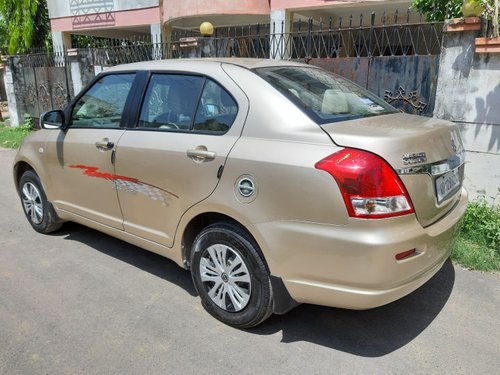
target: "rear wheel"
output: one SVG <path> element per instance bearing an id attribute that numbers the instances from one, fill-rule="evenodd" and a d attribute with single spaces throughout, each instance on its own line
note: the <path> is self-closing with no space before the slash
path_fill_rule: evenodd
<path id="1" fill-rule="evenodd" d="M 230 223 L 221 222 L 211 225 L 204 229 L 194 241 L 191 259 L 191 270 L 194 283 L 204 307 L 212 316 L 229 325 L 240 328 L 248 328 L 258 325 L 272 314 L 272 294 L 269 273 L 256 245 L 249 235 L 238 227 Z"/>
<path id="2" fill-rule="evenodd" d="M 26 216 L 32 227 L 37 231 L 41 233 L 50 233 L 56 231 L 61 227 L 62 223 L 58 221 L 56 216 L 50 204 L 47 199 L 39 178 L 33 170 L 29 170 L 24 173 L 20 179 L 19 188 L 23 209 Z"/>

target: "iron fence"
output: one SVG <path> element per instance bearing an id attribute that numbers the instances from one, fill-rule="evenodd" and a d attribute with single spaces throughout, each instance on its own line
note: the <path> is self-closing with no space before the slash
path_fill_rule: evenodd
<path id="1" fill-rule="evenodd" d="M 385 93 L 387 101 L 411 103 L 418 99 L 418 114 L 432 114 L 435 86 L 443 28 L 443 22 L 428 22 L 408 12 L 403 13 L 377 14 L 330 18 L 326 21 L 309 19 L 297 20 L 286 28 L 284 23 L 246 25 L 237 27 L 216 28 L 212 38 L 202 38 L 196 30 L 173 30 L 170 40 L 153 39 L 149 36 L 141 36 L 125 39 L 113 39 L 86 37 L 73 38 L 73 48 L 67 48 L 47 50 L 37 49 L 23 55 L 7 56 L 6 61 L 13 75 L 17 105 L 22 113 L 28 113 L 35 118 L 48 109 L 64 107 L 73 95 L 92 80 L 103 67 L 142 61 L 190 57 L 198 55 L 207 46 L 211 57 L 234 57 L 295 59 L 309 62 L 349 78 L 381 96 Z M 415 106 L 403 110 L 415 112 Z M 410 93 L 408 98 L 403 94 Z"/>
<path id="2" fill-rule="evenodd" d="M 14 58 L 17 60 L 17 64 L 25 68 L 46 67 L 65 67 L 67 64 L 68 53 L 66 48 L 56 48 L 52 50 L 47 50 L 43 48 L 38 48 L 34 49 L 31 49 L 28 54 L 17 55 L 15 56 L 10 56 L 10 58 Z"/>
<path id="3" fill-rule="evenodd" d="M 409 9 L 403 16 L 397 12 L 391 15 L 383 13 L 380 24 L 376 24 L 376 13 L 371 13 L 368 18 L 361 14 L 356 20 L 352 15 L 346 19 L 339 17 L 335 21 L 330 18 L 327 23 L 310 19 L 305 22 L 299 20 L 290 32 L 286 32 L 284 23 L 268 25 L 261 28 L 253 28 L 258 32 L 252 35 L 232 35 L 215 37 L 218 56 L 263 57 L 293 59 L 388 56 L 433 55 L 440 54 L 443 29 L 443 22 L 425 22 L 420 14 L 416 21 Z M 259 29 L 266 30 L 262 33 L 258 33 Z"/>
<path id="4" fill-rule="evenodd" d="M 260 24 L 235 27 L 216 28 L 212 41 L 216 57 L 236 57 L 298 59 L 354 57 L 433 55 L 440 54 L 443 28 L 443 22 L 425 21 L 422 15 L 416 15 L 409 10 L 403 13 L 396 12 L 389 14 L 385 13 L 333 18 L 329 18 L 326 22 L 310 19 L 293 22 L 291 29 L 287 31 L 284 23 Z M 76 53 L 86 55 L 93 65 L 109 66 L 126 63 L 159 59 L 185 57 L 183 51 L 185 38 L 201 36 L 198 31 L 173 29 L 170 41 L 153 39 L 149 36 L 139 36 L 126 39 L 86 38 L 73 38 L 73 49 L 56 49 L 52 51 L 32 50 L 27 54 L 18 56 L 22 65 L 32 67 L 51 66 L 66 66 L 68 55 Z"/>
<path id="5" fill-rule="evenodd" d="M 440 53 L 443 23 L 410 23 L 386 25 L 374 25 L 375 14 L 372 13 L 370 25 L 352 26 L 352 18 L 346 27 L 342 27 L 342 18 L 339 22 L 339 27 L 331 27 L 314 30 L 310 27 L 304 32 L 300 31 L 289 33 L 273 33 L 270 38 L 271 44 L 276 46 L 271 52 L 271 57 L 276 58 L 284 57 L 297 58 L 326 58 L 349 57 L 396 56 L 423 55 L 434 55 Z"/>

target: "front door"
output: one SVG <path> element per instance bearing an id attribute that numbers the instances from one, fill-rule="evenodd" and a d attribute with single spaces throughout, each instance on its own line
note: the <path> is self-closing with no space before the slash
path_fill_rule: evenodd
<path id="1" fill-rule="evenodd" d="M 56 208 L 70 212 L 115 228 L 123 229 L 123 219 L 119 205 L 115 183 L 116 177 L 112 160 L 116 145 L 124 132 L 122 117 L 135 74 L 109 74 L 96 81 L 74 104 L 68 121 L 69 127 L 65 130 L 50 132 L 46 143 L 49 173 L 53 186 L 55 199 L 53 203 Z"/>
<path id="2" fill-rule="evenodd" d="M 238 138 L 245 118 L 245 110 L 239 110 L 236 100 L 219 83 L 200 75 L 166 74 L 151 74 L 136 128 L 126 131 L 118 143 L 116 158 L 116 173 L 125 178 L 117 182 L 118 195 L 124 218 L 124 227 L 126 231 L 166 246 L 172 246 L 176 228 L 183 213 L 191 207 L 209 196 L 217 186 L 219 173 L 230 150 Z"/>

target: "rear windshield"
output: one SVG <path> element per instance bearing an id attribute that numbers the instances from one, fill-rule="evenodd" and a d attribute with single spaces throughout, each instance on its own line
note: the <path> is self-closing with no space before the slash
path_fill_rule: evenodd
<path id="1" fill-rule="evenodd" d="M 373 94 L 350 81 L 336 75 L 317 68 L 299 67 L 269 67 L 255 69 L 255 72 L 284 94 L 293 102 L 310 116 L 315 122 L 322 124 L 380 115 L 397 112 L 397 110 Z"/>

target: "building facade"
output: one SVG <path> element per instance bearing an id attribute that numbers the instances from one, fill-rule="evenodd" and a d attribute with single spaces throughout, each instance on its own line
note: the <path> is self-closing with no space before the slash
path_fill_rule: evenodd
<path id="1" fill-rule="evenodd" d="M 366 15 L 365 21 L 369 22 L 371 13 L 376 12 L 375 23 L 385 22 L 385 14 L 393 14 L 397 9 L 403 17 L 412 1 L 390 0 L 265 0 L 213 0 L 209 2 L 200 0 L 48 0 L 49 14 L 55 47 L 71 47 L 71 35 L 84 35 L 110 38 L 125 39 L 135 37 L 150 37 L 154 41 L 161 39 L 170 40 L 173 30 L 196 30 L 202 22 L 208 21 L 217 27 L 235 27 L 262 24 L 272 24 L 279 25 L 273 29 L 277 32 L 290 32 L 299 20 L 310 19 L 317 23 L 337 22 L 342 17 L 347 21 L 351 15 L 357 21 L 361 13 Z"/>

